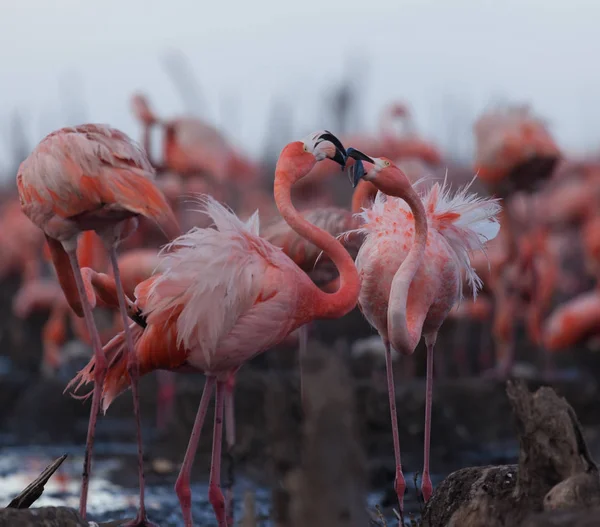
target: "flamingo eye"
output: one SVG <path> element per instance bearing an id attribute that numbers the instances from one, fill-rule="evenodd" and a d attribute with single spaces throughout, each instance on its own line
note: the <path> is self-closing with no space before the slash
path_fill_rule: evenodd
<path id="1" fill-rule="evenodd" d="M 304 152 L 308 152 L 308 148 L 306 144 L 304 144 L 303 147 Z"/>
<path id="2" fill-rule="evenodd" d="M 387 167 L 391 166 L 391 165 L 390 161 L 384 161 L 384 166 Z"/>

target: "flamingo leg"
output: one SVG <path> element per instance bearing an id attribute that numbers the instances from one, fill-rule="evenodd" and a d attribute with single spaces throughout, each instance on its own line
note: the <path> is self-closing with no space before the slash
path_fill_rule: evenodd
<path id="1" fill-rule="evenodd" d="M 93 448 L 96 424 L 107 366 L 106 358 L 103 351 L 99 335 L 93 318 L 91 306 L 88 301 L 75 247 L 71 250 L 66 250 L 69 258 L 81 303 L 93 350 L 95 363 L 94 368 L 94 387 L 87 434 L 82 481 L 82 486 L 79 511 L 82 518 L 86 519 L 87 500 L 91 467 L 91 459 Z"/>
<path id="2" fill-rule="evenodd" d="M 433 386 L 433 351 L 436 338 L 428 335 L 425 340 L 427 351 L 426 382 L 425 420 L 424 459 L 424 467 L 422 476 L 421 489 L 425 503 L 429 500 L 432 494 L 433 489 L 430 477 L 429 465 L 430 457 L 431 414 Z"/>
<path id="3" fill-rule="evenodd" d="M 226 456 L 228 463 L 228 469 L 227 474 L 228 480 L 225 486 L 225 500 L 227 519 L 229 525 L 233 525 L 234 518 L 233 505 L 233 488 L 235 481 L 235 462 L 233 452 L 235 444 L 235 419 L 234 402 L 235 374 L 231 374 L 225 385 L 225 399 L 224 403 L 225 423 L 225 432 L 227 448 Z"/>
<path id="4" fill-rule="evenodd" d="M 173 413 L 173 408 L 175 391 L 174 372 L 163 370 L 159 370 L 157 373 L 158 388 L 157 401 L 157 428 L 162 431 L 166 428 L 170 421 Z"/>
<path id="5" fill-rule="evenodd" d="M 196 417 L 182 466 L 175 485 L 175 490 L 180 502 L 185 527 L 193 527 L 191 509 L 191 500 L 190 477 L 192 467 L 203 424 L 205 419 L 215 382 L 215 377 L 207 377 L 203 392 Z"/>
<path id="6" fill-rule="evenodd" d="M 396 405 L 395 386 L 393 376 L 393 365 L 391 351 L 389 342 L 384 339 L 385 349 L 386 367 L 388 390 L 391 419 L 396 469 L 395 470 L 395 481 L 394 486 L 397 494 L 399 505 L 399 512 L 401 517 L 400 521 L 400 525 L 404 526 L 403 511 L 403 502 L 406 485 L 402 470 L 398 428 Z"/>
<path id="7" fill-rule="evenodd" d="M 129 326 L 130 321 L 127 312 L 127 307 L 118 266 L 116 248 L 114 244 L 109 249 L 110 260 L 112 264 L 120 312 L 123 323 L 126 342 L 128 350 L 127 365 L 127 370 L 130 380 L 132 390 L 138 455 L 139 491 L 139 508 L 137 516 L 135 520 L 127 525 L 133 527 L 152 525 L 147 519 L 144 496 L 145 494 L 145 487 L 143 461 L 143 449 L 139 403 L 138 383 L 139 379 L 139 363 L 137 359 Z"/>
<path id="8" fill-rule="evenodd" d="M 211 467 L 209 482 L 209 500 L 214 510 L 219 527 L 227 527 L 228 523 L 226 518 L 225 501 L 220 485 L 220 474 L 222 439 L 224 396 L 225 383 L 217 380 L 214 423 L 213 441 Z"/>

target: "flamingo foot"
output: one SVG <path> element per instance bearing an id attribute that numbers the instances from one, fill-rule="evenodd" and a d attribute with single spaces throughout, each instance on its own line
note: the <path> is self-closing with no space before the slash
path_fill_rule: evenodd
<path id="1" fill-rule="evenodd" d="M 429 473 L 424 471 L 422 478 L 421 486 L 421 490 L 423 497 L 425 503 L 427 503 L 431 497 L 433 493 L 433 488 Z"/>

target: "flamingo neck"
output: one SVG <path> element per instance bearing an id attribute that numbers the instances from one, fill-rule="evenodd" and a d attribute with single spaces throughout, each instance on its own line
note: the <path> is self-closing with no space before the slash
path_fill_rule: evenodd
<path id="1" fill-rule="evenodd" d="M 320 290 L 316 285 L 312 284 L 312 295 L 310 299 L 310 303 L 306 308 L 306 322 L 316 318 L 337 318 L 346 314 L 354 308 L 357 302 L 360 289 L 360 282 L 357 270 L 351 257 L 338 240 L 325 231 L 307 221 L 296 209 L 292 203 L 291 194 L 292 179 L 277 169 L 274 187 L 274 196 L 277 207 L 283 218 L 294 231 L 318 247 L 333 261 L 340 275 L 340 288 L 333 293 L 326 293 Z"/>
<path id="2" fill-rule="evenodd" d="M 373 200 L 377 193 L 377 189 L 371 182 L 361 179 L 358 184 L 353 194 L 351 208 L 352 206 L 352 212 L 355 213 L 361 212 L 363 207 L 368 206 L 368 202 Z"/>
<path id="3" fill-rule="evenodd" d="M 392 280 L 387 320 L 388 332 L 388 338 L 393 348 L 400 353 L 408 355 L 413 353 L 420 338 L 420 331 L 408 327 L 407 318 L 407 304 L 409 289 L 413 279 L 424 258 L 428 233 L 428 227 L 425 209 L 421 199 L 411 186 L 408 191 L 401 192 L 396 196 L 404 200 L 410 206 L 415 222 L 415 237 L 411 249 Z"/>

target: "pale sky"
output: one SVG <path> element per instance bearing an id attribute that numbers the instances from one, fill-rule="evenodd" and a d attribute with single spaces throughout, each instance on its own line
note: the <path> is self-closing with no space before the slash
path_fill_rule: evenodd
<path id="1" fill-rule="evenodd" d="M 19 110 L 26 116 L 31 147 L 50 131 L 78 118 L 112 124 L 139 140 L 140 130 L 129 109 L 129 96 L 136 90 L 146 91 L 155 110 L 164 118 L 184 112 L 184 104 L 162 64 L 165 53 L 174 48 L 186 54 L 202 89 L 205 117 L 214 122 L 226 119 L 226 132 L 236 143 L 257 156 L 262 148 L 270 100 L 284 97 L 293 108 L 297 129 L 304 134 L 316 126 L 325 127 L 318 95 L 344 77 L 353 53 L 365 67 L 354 72 L 365 89 L 361 110 L 368 131 L 375 128 L 382 106 L 395 99 L 410 103 L 422 134 L 446 142 L 449 134 L 443 127 L 443 106 L 459 98 L 469 119 L 495 98 L 527 102 L 551 122 L 554 133 L 564 147 L 579 150 L 600 146 L 600 74 L 595 62 L 600 53 L 600 7 L 596 0 L 345 0 L 212 0 L 0 0 L 0 167 L 5 165 L 7 123 L 12 111 Z M 87 112 L 81 117 L 65 104 L 72 100 L 85 102 Z"/>

